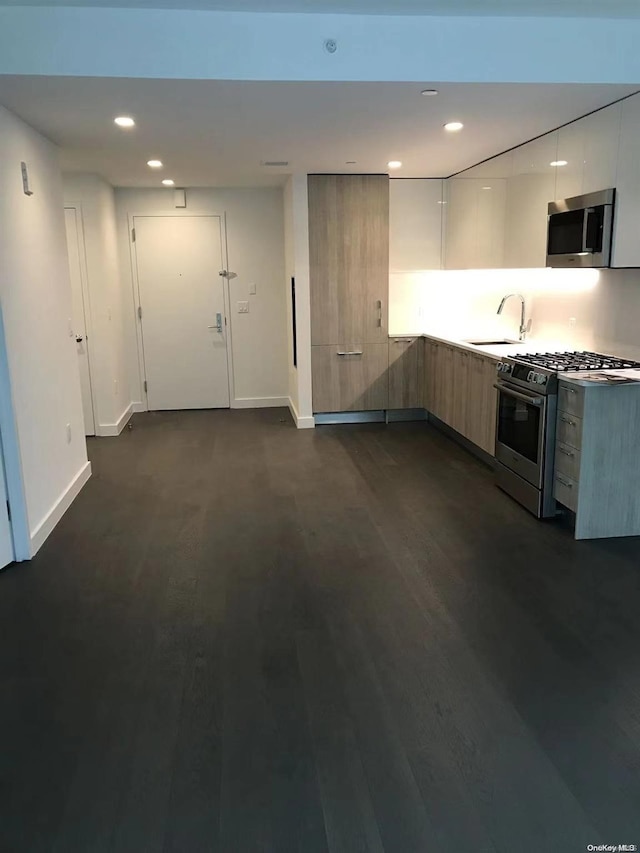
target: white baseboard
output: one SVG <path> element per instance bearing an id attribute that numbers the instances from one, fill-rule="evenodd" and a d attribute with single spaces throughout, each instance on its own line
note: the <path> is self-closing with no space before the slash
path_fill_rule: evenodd
<path id="1" fill-rule="evenodd" d="M 30 546 L 31 558 L 36 554 L 91 476 L 91 463 L 87 461 L 59 498 L 46 516 L 35 529 L 30 536 Z"/>
<path id="2" fill-rule="evenodd" d="M 297 428 L 300 429 L 306 429 L 315 428 L 315 420 L 313 416 L 302 417 L 300 416 L 292 399 L 288 397 L 287 403 Z"/>
<path id="3" fill-rule="evenodd" d="M 252 408 L 277 407 L 287 407 L 289 404 L 289 397 L 260 397 L 258 398 L 237 398 L 232 401 L 231 408 L 237 409 Z"/>
<path id="4" fill-rule="evenodd" d="M 149 411 L 146 403 L 138 401 L 139 402 L 132 402 L 131 407 L 133 413 Z"/>
<path id="5" fill-rule="evenodd" d="M 134 409 L 133 408 L 134 404 L 129 404 L 116 423 L 110 424 L 99 424 L 98 429 L 96 434 L 101 437 L 114 437 L 120 434 L 133 414 Z"/>

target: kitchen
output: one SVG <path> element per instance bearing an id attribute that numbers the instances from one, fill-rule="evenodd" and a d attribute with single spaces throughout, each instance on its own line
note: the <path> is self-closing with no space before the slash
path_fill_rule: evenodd
<path id="1" fill-rule="evenodd" d="M 640 352 L 633 333 L 604 339 L 604 325 L 635 275 L 628 268 L 640 264 L 636 236 L 638 170 L 633 151 L 640 121 L 640 96 L 633 95 L 443 181 L 395 180 L 377 179 L 310 177 L 312 340 L 314 359 L 314 408 L 316 424 L 427 417 L 495 464 L 498 484 L 540 518 L 574 513 L 576 537 L 639 535 L 640 519 L 635 486 L 635 416 L 621 413 L 630 405 L 635 413 L 638 384 L 604 388 L 602 370 L 626 371 L 617 378 L 632 380 Z M 328 304 L 341 302 L 324 284 L 335 268 L 332 239 L 367 282 L 370 314 L 364 317 L 364 339 L 351 305 L 344 305 L 343 316 L 331 317 Z M 385 292 L 385 245 L 376 230 L 385 196 L 389 196 L 389 296 Z M 323 213 L 353 226 L 343 243 L 323 227 Z M 361 270 L 349 255 L 349 243 L 379 255 Z M 389 298 L 389 362 L 382 354 L 383 310 Z M 608 468 L 597 472 L 602 494 L 588 484 L 588 473 L 606 456 Z M 612 434 L 626 436 L 614 459 L 609 451 Z M 348 288 L 358 312 L 357 282 L 345 282 L 337 284 Z M 555 202 L 559 198 L 575 198 L 575 213 Z M 368 217 L 375 234 L 362 237 L 358 233 Z M 339 340 L 333 367 L 326 342 Z M 349 181 L 353 197 L 361 192 L 360 209 L 347 197 Z M 591 307 L 600 298 L 604 312 L 598 317 Z M 574 249 L 570 244 L 574 219 L 578 226 Z M 595 440 L 592 426 L 600 419 L 601 436 Z M 561 304 L 575 315 L 560 319 Z M 514 303 L 509 322 L 499 316 Z M 588 247 L 599 238 L 598 255 Z"/>

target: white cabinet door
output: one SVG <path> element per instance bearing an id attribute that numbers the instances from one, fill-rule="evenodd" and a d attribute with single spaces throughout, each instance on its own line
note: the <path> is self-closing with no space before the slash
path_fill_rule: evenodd
<path id="1" fill-rule="evenodd" d="M 389 183 L 389 263 L 391 272 L 441 269 L 442 261 L 443 181 L 438 179 L 391 179 Z"/>
<path id="2" fill-rule="evenodd" d="M 473 180 L 462 175 L 458 177 L 453 177 L 447 181 L 445 223 L 446 221 L 445 254 L 445 269 L 465 269 L 474 268 L 474 263 L 476 251 L 477 201 L 476 187 Z"/>
<path id="3" fill-rule="evenodd" d="M 510 268 L 540 268 L 546 266 L 546 252 L 548 203 L 556 198 L 556 167 L 550 165 L 557 159 L 558 132 L 555 131 L 516 149 L 514 153 L 513 173 L 508 182 L 505 248 L 505 267 Z"/>
<path id="4" fill-rule="evenodd" d="M 584 163 L 582 192 L 586 193 L 599 191 L 616 187 L 622 108 L 622 103 L 617 103 L 584 118 L 580 123 L 584 125 Z"/>
<path id="5" fill-rule="evenodd" d="M 512 168 L 512 151 L 470 169 L 447 181 L 447 203 L 445 215 L 446 228 L 445 251 L 445 269 L 493 269 L 504 267 L 505 229 L 508 179 Z"/>
<path id="6" fill-rule="evenodd" d="M 558 136 L 557 161 L 566 164 L 557 166 L 555 199 L 564 199 L 583 194 L 583 180 L 585 156 L 585 133 L 586 129 L 584 120 L 580 120 L 559 129 Z"/>
<path id="7" fill-rule="evenodd" d="M 640 267 L 640 157 L 638 153 L 640 148 L 640 96 L 636 95 L 623 101 L 621 105 L 622 111 L 618 167 L 616 183 L 616 208 L 614 222 L 614 237 L 612 267 Z"/>

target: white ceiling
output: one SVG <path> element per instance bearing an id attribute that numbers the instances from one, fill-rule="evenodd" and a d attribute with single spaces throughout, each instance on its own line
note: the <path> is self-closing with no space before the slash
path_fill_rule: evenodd
<path id="1" fill-rule="evenodd" d="M 115 186 L 158 186 L 162 177 L 172 177 L 178 186 L 234 186 L 279 185 L 290 172 L 386 172 L 389 159 L 400 159 L 404 166 L 393 174 L 402 177 L 444 177 L 636 91 L 634 86 L 604 85 L 458 84 L 195 81 L 86 78 L 0 77 L 0 102 L 60 146 L 63 169 L 99 173 Z M 133 115 L 138 123 L 133 131 L 122 131 L 113 124 L 113 116 Z M 457 118 L 466 124 L 460 134 L 446 134 L 442 124 Z M 269 169 L 260 164 L 265 160 L 289 160 L 288 168 Z M 148 169 L 146 160 L 160 158 L 166 166 L 161 173 Z M 420 90 L 430 85 L 440 89 L 437 97 L 421 97 Z"/>
<path id="2" fill-rule="evenodd" d="M 196 9 L 243 12 L 279 12 L 399 15 L 457 15 L 563 17 L 640 18 L 640 4 L 635 0 L 0 0 L 0 5 L 37 6 L 55 7 L 59 6 L 141 8 Z"/>

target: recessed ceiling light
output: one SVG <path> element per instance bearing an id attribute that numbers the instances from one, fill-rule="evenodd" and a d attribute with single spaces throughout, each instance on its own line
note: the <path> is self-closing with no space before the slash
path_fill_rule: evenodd
<path id="1" fill-rule="evenodd" d="M 392 169 L 396 169 L 401 168 L 402 164 L 402 162 L 397 160 L 393 160 L 388 162 L 388 168 Z"/>
<path id="2" fill-rule="evenodd" d="M 453 121 L 445 124 L 444 129 L 450 132 L 456 132 L 461 130 L 464 126 L 462 122 L 458 121 Z"/>
<path id="3" fill-rule="evenodd" d="M 346 165 L 353 165 L 357 164 L 357 161 L 346 161 Z"/>
<path id="4" fill-rule="evenodd" d="M 426 96 L 435 96 L 439 93 L 437 89 L 425 89 L 421 91 L 421 95 Z"/>
<path id="5" fill-rule="evenodd" d="M 569 162 L 565 160 L 556 160 L 550 162 L 550 166 L 555 167 L 559 167 L 566 166 Z"/>
<path id="6" fill-rule="evenodd" d="M 162 161 L 156 159 L 152 159 L 152 160 L 147 161 L 147 165 L 152 168 L 156 169 L 158 168 L 162 168 L 163 164 Z"/>
<path id="7" fill-rule="evenodd" d="M 490 186 L 483 186 L 482 189 L 485 190 L 490 190 L 493 188 Z"/>
<path id="8" fill-rule="evenodd" d="M 173 186 L 175 182 L 171 179 L 164 179 L 163 181 L 162 179 L 162 184 L 166 186 Z"/>
<path id="9" fill-rule="evenodd" d="M 126 128 L 130 128 L 135 126 L 135 122 L 133 118 L 126 116 L 119 116 L 114 119 L 114 121 L 119 127 Z"/>

